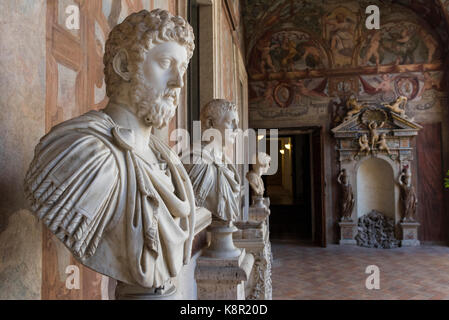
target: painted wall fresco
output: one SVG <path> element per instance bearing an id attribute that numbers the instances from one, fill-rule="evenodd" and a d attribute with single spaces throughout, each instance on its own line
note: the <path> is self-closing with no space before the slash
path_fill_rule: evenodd
<path id="1" fill-rule="evenodd" d="M 433 28 L 415 12 L 421 8 L 417 3 L 406 7 L 393 2 L 369 1 L 379 6 L 381 14 L 381 30 L 367 30 L 365 26 L 365 1 L 286 1 L 280 0 L 275 2 L 257 1 L 245 13 L 245 21 L 247 28 L 247 58 L 249 78 L 250 106 L 250 121 L 259 123 L 264 120 L 300 118 L 304 121 L 324 119 L 329 109 L 331 113 L 337 100 L 345 102 L 351 94 L 359 99 L 381 102 L 391 101 L 400 95 L 408 96 L 410 112 L 419 116 L 420 112 L 427 112 L 445 98 L 441 71 L 444 65 L 445 51 L 440 35 L 446 37 L 447 30 L 443 31 Z M 422 10 L 425 17 L 437 16 L 434 11 Z"/>
<path id="2" fill-rule="evenodd" d="M 232 37 L 232 30 L 228 18 L 227 18 L 224 10 L 221 10 L 220 25 L 220 33 L 222 46 L 220 51 L 221 65 L 221 92 L 222 97 L 233 102 L 237 102 L 237 95 L 235 91 L 236 85 L 236 70 L 234 52 L 234 41 Z"/>
<path id="3" fill-rule="evenodd" d="M 24 175 L 33 156 L 34 147 L 45 132 L 45 38 L 46 34 L 45 25 L 46 5 L 45 1 L 0 1 L 0 23 L 2 31 L 0 38 L 0 167 L 1 174 L 0 185 L 0 299 L 41 299 L 42 263 L 42 233 L 40 225 L 28 209 L 23 191 Z"/>
<path id="4" fill-rule="evenodd" d="M 313 39 L 309 34 L 296 30 L 287 30 L 273 33 L 268 32 L 263 39 L 259 40 L 253 53 L 249 67 L 249 71 L 253 78 L 259 78 L 267 74 L 279 72 L 291 72 L 308 69 L 320 69 L 329 67 L 330 63 L 324 49 L 317 40 Z"/>
<path id="5" fill-rule="evenodd" d="M 362 103 L 379 104 L 383 102 L 391 103 L 401 96 L 407 96 L 406 115 L 420 124 L 441 124 L 442 130 L 443 168 L 449 164 L 449 146 L 447 118 L 449 78 L 446 69 L 448 64 L 449 0 L 409 0 L 363 1 L 343 0 L 339 1 L 307 0 L 298 1 L 282 0 L 271 1 L 263 0 L 246 0 L 244 13 L 246 30 L 246 59 L 249 77 L 249 127 L 262 128 L 322 126 L 325 132 L 325 179 L 333 182 L 335 177 L 333 141 L 326 131 L 341 123 L 348 110 L 345 103 L 353 96 Z M 336 213 L 334 194 L 338 194 L 337 185 L 328 182 L 326 193 L 327 229 L 328 239 L 336 241 L 339 232 L 334 229 Z M 381 9 L 380 30 L 368 30 L 365 26 L 365 8 L 373 3 Z M 448 234 L 434 234 L 433 241 L 447 240 Z M 422 229 L 432 228 L 424 222 Z M 435 219 L 442 223 L 441 217 L 436 214 Z"/>
<path id="6" fill-rule="evenodd" d="M 337 56 L 349 56 L 348 49 L 356 47 L 358 38 L 364 33 L 365 9 L 368 5 L 374 4 L 380 7 L 382 24 L 394 18 L 402 19 L 413 16 L 413 20 L 424 22 L 433 30 L 444 43 L 449 39 L 447 24 L 447 15 L 441 8 L 447 8 L 447 0 L 443 0 L 444 4 L 439 0 L 396 0 L 374 1 L 369 0 L 353 1 L 338 1 L 310 0 L 302 1 L 280 0 L 273 1 L 267 0 L 244 0 L 244 20 L 246 31 L 246 42 L 251 49 L 257 40 L 268 30 L 278 29 L 287 26 L 303 29 L 321 37 L 327 43 L 337 51 Z"/>
<path id="7" fill-rule="evenodd" d="M 358 56 L 358 65 L 365 66 L 363 65 L 401 64 L 432 63 L 442 58 L 442 54 L 439 48 L 439 43 L 434 36 L 421 27 L 423 26 L 416 23 L 396 21 L 398 22 L 390 22 L 383 25 L 381 30 L 373 32 L 364 40 Z"/>

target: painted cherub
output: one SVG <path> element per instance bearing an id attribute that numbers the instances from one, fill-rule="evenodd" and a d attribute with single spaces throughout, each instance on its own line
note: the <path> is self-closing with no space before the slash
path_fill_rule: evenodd
<path id="1" fill-rule="evenodd" d="M 271 56 L 271 50 L 275 48 L 280 45 L 271 45 L 271 41 L 269 40 L 265 40 L 267 41 L 261 41 L 259 45 L 257 47 L 261 53 L 260 69 L 262 73 L 266 73 L 266 67 L 268 67 L 269 71 L 273 72 L 277 71 L 273 63 Z"/>
<path id="2" fill-rule="evenodd" d="M 434 56 L 439 45 L 437 41 L 433 38 L 431 34 L 427 33 L 425 29 L 421 27 L 418 31 L 418 33 L 421 37 L 427 49 L 427 63 L 431 63 L 434 59 Z"/>
<path id="3" fill-rule="evenodd" d="M 371 38 L 367 51 L 363 60 L 363 65 L 367 65 L 370 59 L 374 57 L 376 62 L 376 66 L 380 65 L 380 60 L 379 49 L 381 37 L 381 32 L 377 31 Z"/>
<path id="4" fill-rule="evenodd" d="M 360 147 L 358 152 L 355 157 L 358 157 L 361 153 L 365 152 L 365 157 L 371 150 L 371 149 L 369 145 L 369 141 L 367 136 L 368 135 L 364 134 L 359 138 L 359 145 Z"/>

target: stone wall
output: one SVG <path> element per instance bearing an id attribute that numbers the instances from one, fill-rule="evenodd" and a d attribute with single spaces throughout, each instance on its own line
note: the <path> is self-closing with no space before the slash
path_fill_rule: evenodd
<path id="1" fill-rule="evenodd" d="M 46 1 L 25 1 L 0 1 L 0 24 L 2 28 L 0 39 L 0 71 L 1 75 L 0 86 L 0 161 L 1 165 L 0 198 L 0 299 L 39 299 L 41 295 L 42 245 L 40 225 L 28 211 L 23 192 L 23 178 L 33 155 L 34 147 L 45 132 L 45 25 Z"/>
<path id="2" fill-rule="evenodd" d="M 0 299 L 107 299 L 113 291 L 113 282 L 109 283 L 107 278 L 88 269 L 76 262 L 67 249 L 26 210 L 27 206 L 23 193 L 22 181 L 33 155 L 34 149 L 40 138 L 56 124 L 94 109 L 101 109 L 107 105 L 102 61 L 104 45 L 110 30 L 133 12 L 158 8 L 166 9 L 175 14 L 188 17 L 188 2 L 184 0 L 47 0 L 19 0 L 0 2 L 0 21 L 2 28 L 0 39 L 0 68 L 2 75 L 0 82 L 0 106 L 2 110 L 0 118 L 0 156 L 2 167 L 0 187 L 0 271 Z M 240 1 L 209 1 L 215 8 L 213 24 L 208 27 L 214 30 L 213 36 L 216 57 L 213 75 L 215 88 L 211 97 L 224 97 L 238 103 L 243 127 L 247 127 L 247 95 L 246 72 L 240 47 L 242 36 L 242 27 L 240 23 Z M 177 114 L 168 127 L 162 130 L 158 130 L 154 133 L 169 143 L 169 134 L 173 129 L 187 126 L 187 80 Z M 195 298 L 196 291 L 193 276 L 195 262 L 193 258 L 192 264 L 185 268 L 179 280 L 183 287 L 177 297 Z M 68 30 L 65 23 L 68 15 L 65 11 L 68 5 L 79 5 L 80 13 L 80 30 Z M 68 265 L 77 265 L 80 269 L 80 290 L 68 290 L 65 284 L 68 275 L 65 271 Z M 207 66 L 212 54 L 201 62 Z"/>

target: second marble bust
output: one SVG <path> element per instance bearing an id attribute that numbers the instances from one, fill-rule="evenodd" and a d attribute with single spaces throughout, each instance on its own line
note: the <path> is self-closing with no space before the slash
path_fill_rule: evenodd
<path id="1" fill-rule="evenodd" d="M 204 207 L 211 211 L 213 216 L 214 221 L 228 222 L 229 225 L 238 218 L 240 207 L 240 179 L 239 174 L 235 167 L 226 157 L 225 146 L 232 146 L 235 139 L 235 131 L 238 127 L 239 120 L 236 105 L 226 100 L 220 99 L 216 99 L 211 101 L 203 107 L 200 115 L 201 121 L 202 132 L 212 128 L 217 130 L 221 135 L 221 139 L 214 139 L 210 142 L 204 142 L 201 149 L 189 155 L 188 161 L 183 160 L 193 186 L 197 206 Z"/>

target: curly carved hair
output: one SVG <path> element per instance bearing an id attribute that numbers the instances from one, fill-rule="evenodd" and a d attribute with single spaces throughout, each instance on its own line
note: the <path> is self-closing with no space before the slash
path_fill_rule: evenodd
<path id="1" fill-rule="evenodd" d="M 238 116 L 238 111 L 237 107 L 234 103 L 224 99 L 213 99 L 204 106 L 201 111 L 200 116 L 201 126 L 203 130 L 209 129 L 211 127 L 210 122 L 216 122 L 220 121 L 229 111 L 235 112 Z"/>
<path id="2" fill-rule="evenodd" d="M 252 159 L 252 164 L 267 165 L 270 163 L 271 159 L 271 158 L 267 153 L 263 152 L 260 152 L 256 154 L 255 153 Z"/>
<path id="3" fill-rule="evenodd" d="M 194 41 L 194 34 L 191 25 L 179 16 L 173 16 L 170 12 L 160 9 L 155 9 L 150 12 L 146 10 L 131 14 L 121 23 L 115 26 L 110 33 L 105 45 L 105 53 L 103 58 L 106 87 L 107 96 L 111 97 L 115 87 L 120 83 L 121 79 L 115 72 L 113 68 L 113 60 L 117 53 L 122 49 L 126 49 L 129 56 L 129 61 L 133 62 L 128 66 L 131 72 L 137 70 L 144 59 L 144 54 L 156 44 L 171 41 L 175 41 L 184 46 L 187 50 L 188 60 L 192 57 L 195 46 Z"/>

